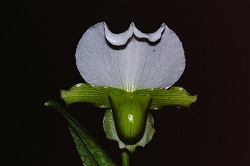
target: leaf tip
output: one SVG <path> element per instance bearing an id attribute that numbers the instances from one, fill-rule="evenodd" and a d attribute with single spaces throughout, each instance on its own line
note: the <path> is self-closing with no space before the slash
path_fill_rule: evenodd
<path id="1" fill-rule="evenodd" d="M 48 101 L 43 104 L 48 107 L 52 104 L 50 103 L 54 101 Z"/>

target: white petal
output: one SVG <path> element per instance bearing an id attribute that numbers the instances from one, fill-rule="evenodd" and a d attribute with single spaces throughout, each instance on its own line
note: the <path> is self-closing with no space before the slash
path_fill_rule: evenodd
<path id="1" fill-rule="evenodd" d="M 105 34 L 107 40 L 112 44 L 117 46 L 124 45 L 127 41 L 133 34 L 133 24 L 132 22 L 128 30 L 124 32 L 119 34 L 115 34 L 110 31 L 107 26 L 105 22 L 104 24 Z"/>
<path id="2" fill-rule="evenodd" d="M 85 81 L 95 86 L 109 86 L 124 89 L 128 91 L 132 91 L 136 89 L 155 88 L 164 88 L 172 86 L 179 78 L 182 74 L 185 68 L 185 62 L 184 51 L 181 42 L 176 34 L 164 24 L 154 33 L 146 35 L 139 31 L 132 23 L 127 31 L 120 35 L 124 37 L 119 37 L 119 34 L 110 34 L 107 26 L 103 22 L 91 27 L 84 33 L 77 47 L 76 54 L 76 63 L 79 71 Z M 111 42 L 106 40 L 108 34 L 115 38 L 119 38 L 118 43 L 123 43 L 126 45 L 117 46 L 116 42 Z M 131 26 L 133 27 L 134 34 L 138 37 L 131 36 L 130 39 L 126 37 L 130 36 Z M 137 38 L 145 38 L 151 41 L 158 41 L 154 43 Z"/>
<path id="3" fill-rule="evenodd" d="M 147 34 L 145 33 L 143 33 L 137 29 L 135 25 L 134 26 L 134 33 L 136 37 L 141 38 L 147 38 L 149 41 L 154 42 L 158 40 L 159 39 L 160 39 L 162 33 L 165 28 L 166 27 L 164 23 L 161 25 L 161 26 L 156 32 Z"/>

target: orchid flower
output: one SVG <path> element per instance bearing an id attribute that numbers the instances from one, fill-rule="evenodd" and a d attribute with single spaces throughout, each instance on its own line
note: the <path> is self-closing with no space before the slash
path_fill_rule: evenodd
<path id="1" fill-rule="evenodd" d="M 81 83 L 77 84 L 68 90 L 61 90 L 61 97 L 68 105 L 77 102 L 86 102 L 91 103 L 98 107 L 108 109 L 104 115 L 103 124 L 104 130 L 108 138 L 117 141 L 121 149 L 125 148 L 134 153 L 136 146 L 145 146 L 152 138 L 155 131 L 154 126 L 154 119 L 148 110 L 157 110 L 169 105 L 178 106 L 189 107 L 191 103 L 196 102 L 196 96 L 192 96 L 184 89 L 180 87 L 171 87 L 180 77 L 184 71 L 185 67 L 185 61 L 184 50 L 181 42 L 177 35 L 163 23 L 157 31 L 153 33 L 144 33 L 137 29 L 133 22 L 125 32 L 119 34 L 115 34 L 111 32 L 105 22 L 100 22 L 88 29 L 83 35 L 78 44 L 76 51 L 76 65 L 82 77 L 88 84 Z"/>

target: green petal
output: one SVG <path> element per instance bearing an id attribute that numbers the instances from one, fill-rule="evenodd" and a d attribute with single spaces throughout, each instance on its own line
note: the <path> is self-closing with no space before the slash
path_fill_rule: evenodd
<path id="1" fill-rule="evenodd" d="M 112 105 L 114 120 L 117 132 L 119 137 L 124 143 L 129 144 L 134 144 L 138 142 L 142 137 L 145 129 L 148 111 L 148 107 L 150 103 L 151 97 L 149 96 L 140 96 L 129 92 L 122 95 L 115 95 L 111 93 L 110 92 L 110 97 Z"/>
<path id="2" fill-rule="evenodd" d="M 134 153 L 137 146 L 139 146 L 143 147 L 151 141 L 155 132 L 154 124 L 154 120 L 151 114 L 149 112 L 147 115 L 147 119 L 145 128 L 144 133 L 141 139 L 141 140 L 134 144 L 127 144 L 122 141 L 121 140 L 118 136 L 117 131 L 115 124 L 113 115 L 113 111 L 110 109 L 108 109 L 105 114 L 104 116 L 103 123 L 103 127 L 107 137 L 108 138 L 112 140 L 117 141 L 120 149 L 126 149 L 130 151 L 132 153 Z"/>
<path id="3" fill-rule="evenodd" d="M 113 94 L 122 94 L 126 92 L 124 90 L 110 87 L 106 87 L 102 86 L 94 87 L 89 84 L 80 83 L 75 85 L 68 90 L 61 90 L 61 97 L 66 103 L 68 105 L 73 103 L 82 102 L 90 103 L 100 108 L 111 108 L 111 105 L 109 99 L 109 95 L 112 91 Z"/>
<path id="4" fill-rule="evenodd" d="M 150 106 L 149 109 L 156 110 L 160 109 L 165 106 L 170 106 L 185 107 L 189 108 L 192 103 L 196 102 L 197 98 L 197 95 L 191 96 L 184 88 L 180 87 L 171 87 L 170 89 L 158 88 L 152 89 L 148 89 L 136 90 L 134 93 L 141 96 L 145 96 L 149 95 L 152 97 L 152 101 Z"/>
<path id="5" fill-rule="evenodd" d="M 85 166 L 97 166 L 101 165 L 108 166 L 115 166 L 114 162 L 109 158 L 108 154 L 104 152 L 104 151 L 96 142 L 88 132 L 72 117 L 56 102 L 54 101 L 50 101 L 45 103 L 46 106 L 49 107 L 56 109 L 60 113 L 63 115 L 68 122 L 69 128 L 76 146 L 78 152 L 82 161 Z"/>

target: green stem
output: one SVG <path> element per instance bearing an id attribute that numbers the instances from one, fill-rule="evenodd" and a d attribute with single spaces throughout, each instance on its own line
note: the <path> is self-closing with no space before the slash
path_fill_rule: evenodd
<path id="1" fill-rule="evenodd" d="M 129 156 L 128 152 L 124 150 L 122 153 L 122 166 L 129 166 Z"/>

